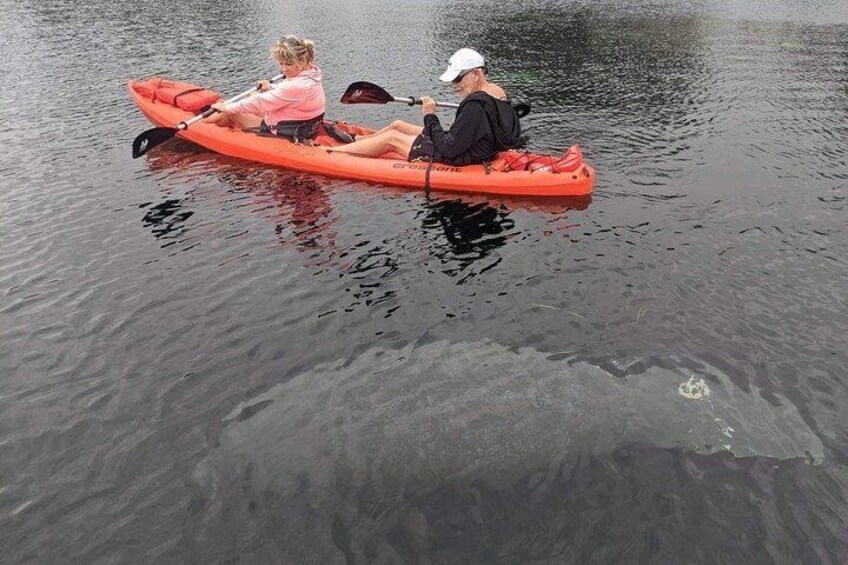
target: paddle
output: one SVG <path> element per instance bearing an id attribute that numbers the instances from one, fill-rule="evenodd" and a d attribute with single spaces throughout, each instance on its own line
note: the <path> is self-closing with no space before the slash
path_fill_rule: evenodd
<path id="1" fill-rule="evenodd" d="M 344 104 L 355 104 L 359 103 L 376 104 L 385 104 L 389 102 L 398 102 L 405 103 L 411 106 L 422 104 L 421 100 L 413 97 L 404 98 L 402 97 L 394 97 L 381 87 L 371 83 L 363 81 L 351 83 L 339 101 Z M 451 108 L 458 108 L 460 104 L 450 103 L 436 102 L 436 106 Z"/>
<path id="2" fill-rule="evenodd" d="M 143 155 L 151 149 L 170 139 L 175 136 L 178 131 L 185 130 L 191 125 L 215 113 L 217 111 L 211 108 L 204 112 L 186 121 L 182 121 L 175 127 L 158 127 L 150 129 L 140 134 L 133 140 L 132 147 L 132 157 L 137 158 Z M 225 101 L 226 104 L 234 103 L 250 95 L 260 89 L 257 86 Z M 269 82 L 274 83 L 286 76 L 281 74 L 272 78 Z"/>
<path id="3" fill-rule="evenodd" d="M 389 102 L 398 102 L 405 103 L 410 106 L 422 104 L 421 100 L 413 97 L 394 97 L 381 87 L 372 83 L 364 81 L 359 81 L 350 84 L 342 96 L 340 102 L 344 104 L 356 104 L 360 103 L 375 104 L 385 104 Z M 531 111 L 530 106 L 524 102 L 512 105 L 520 119 L 525 116 Z M 460 104 L 452 103 L 436 102 L 436 106 L 451 108 L 458 108 Z"/>

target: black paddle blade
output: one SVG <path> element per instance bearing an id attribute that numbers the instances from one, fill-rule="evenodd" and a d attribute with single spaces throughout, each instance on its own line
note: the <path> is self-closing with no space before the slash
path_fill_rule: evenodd
<path id="1" fill-rule="evenodd" d="M 342 96 L 340 102 L 344 104 L 356 104 L 360 103 L 375 104 L 384 104 L 394 101 L 394 97 L 378 85 L 363 81 L 351 83 Z"/>
<path id="2" fill-rule="evenodd" d="M 132 157 L 137 158 L 143 155 L 154 147 L 172 138 L 179 131 L 175 128 L 163 127 L 156 127 L 148 130 L 140 134 L 133 140 L 132 147 Z"/>

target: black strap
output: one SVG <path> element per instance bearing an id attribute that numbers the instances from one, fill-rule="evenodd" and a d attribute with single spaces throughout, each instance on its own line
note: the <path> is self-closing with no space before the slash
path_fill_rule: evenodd
<path id="1" fill-rule="evenodd" d="M 159 90 L 165 87 L 161 86 L 166 79 L 163 78 L 158 78 L 158 83 L 153 93 L 152 100 L 153 102 L 157 101 L 157 95 Z"/>
<path id="2" fill-rule="evenodd" d="M 324 112 L 318 116 L 314 118 L 307 120 L 282 120 L 276 123 L 276 124 L 273 128 L 289 126 L 296 126 L 320 122 L 324 119 Z"/>
<path id="3" fill-rule="evenodd" d="M 428 163 L 425 172 L 425 183 L 424 187 L 425 191 L 425 194 L 429 196 L 431 187 L 430 182 L 431 168 L 433 163 L 432 158 Z"/>
<path id="4" fill-rule="evenodd" d="M 178 105 L 177 101 L 180 96 L 191 93 L 206 90 L 206 89 L 201 87 L 197 87 L 197 88 L 188 89 L 177 94 L 173 97 L 173 101 L 172 103 L 173 105 L 178 107 Z"/>
<path id="5" fill-rule="evenodd" d="M 319 124 L 323 123 L 324 116 L 324 112 L 318 116 L 309 120 L 283 120 L 278 122 L 273 126 L 269 126 L 269 130 L 281 137 L 288 139 L 297 143 L 303 140 L 313 139 L 317 135 Z"/>
<path id="6" fill-rule="evenodd" d="M 429 158 L 427 166 L 425 170 L 425 183 L 424 187 L 426 196 L 429 197 L 431 187 L 430 182 L 431 170 L 433 163 L 435 155 L 435 146 L 431 141 L 430 145 Z"/>

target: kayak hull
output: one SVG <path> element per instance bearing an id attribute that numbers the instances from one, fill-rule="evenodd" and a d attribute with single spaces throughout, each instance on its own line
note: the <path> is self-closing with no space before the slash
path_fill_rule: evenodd
<path id="1" fill-rule="evenodd" d="M 327 151 L 326 145 L 338 144 L 329 138 L 315 140 L 322 145 L 303 145 L 275 136 L 265 135 L 199 122 L 176 134 L 181 137 L 217 153 L 260 163 L 339 178 L 392 185 L 423 190 L 428 184 L 431 189 L 463 193 L 517 196 L 554 197 L 585 196 L 591 194 L 595 179 L 595 169 L 581 161 L 577 168 L 568 172 L 509 170 L 504 166 L 513 157 L 522 155 L 516 152 L 503 152 L 490 164 L 458 167 L 434 162 L 427 173 L 428 164 L 424 162 L 410 162 L 398 156 L 377 158 Z M 128 87 L 132 99 L 150 122 L 160 127 L 175 127 L 181 122 L 194 117 L 192 113 L 161 101 L 146 98 L 137 89 L 139 82 L 130 80 Z M 355 134 L 369 133 L 373 130 L 336 121 L 336 126 Z"/>

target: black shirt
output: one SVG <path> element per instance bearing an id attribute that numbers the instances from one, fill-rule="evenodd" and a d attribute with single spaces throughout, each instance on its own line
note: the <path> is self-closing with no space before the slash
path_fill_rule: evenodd
<path id="1" fill-rule="evenodd" d="M 520 135 L 520 124 L 514 109 L 508 102 L 499 100 L 484 92 L 475 92 L 462 101 L 456 113 L 455 120 L 447 132 L 443 129 L 438 117 L 434 114 L 425 115 L 423 134 L 432 140 L 435 153 L 433 160 L 459 166 L 491 160 L 497 152 L 517 145 Z"/>

